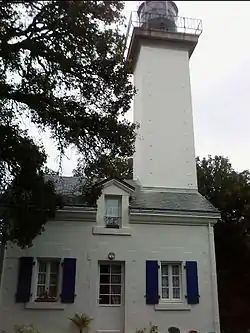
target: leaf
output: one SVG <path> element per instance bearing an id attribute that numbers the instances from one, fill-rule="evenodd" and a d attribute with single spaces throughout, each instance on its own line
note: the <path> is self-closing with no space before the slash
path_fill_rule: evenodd
<path id="1" fill-rule="evenodd" d="M 86 315 L 87 314 L 78 315 L 80 314 L 75 314 L 73 318 L 68 318 L 80 329 L 78 330 L 82 330 L 90 328 L 90 325 L 93 319 Z"/>

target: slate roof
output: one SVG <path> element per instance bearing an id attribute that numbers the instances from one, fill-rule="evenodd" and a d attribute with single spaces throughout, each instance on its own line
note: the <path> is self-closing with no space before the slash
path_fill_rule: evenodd
<path id="1" fill-rule="evenodd" d="M 163 192 L 148 190 L 143 190 L 135 180 L 126 180 L 122 182 L 128 183 L 129 187 L 133 186 L 135 189 L 130 202 L 131 209 L 150 210 L 156 210 L 193 213 L 209 213 L 213 214 L 218 213 L 218 210 L 204 197 L 198 192 Z M 47 179 L 54 180 L 56 192 L 64 196 L 64 198 L 68 198 L 67 204 L 84 204 L 78 200 L 73 200 L 73 198 L 81 197 L 79 190 L 83 183 L 79 177 L 69 177 L 51 176 L 47 176 Z"/>
<path id="2" fill-rule="evenodd" d="M 162 192 L 149 190 L 145 191 L 142 190 L 136 181 L 132 180 L 125 180 L 136 188 L 134 197 L 132 199 L 131 203 L 131 207 L 139 209 L 156 210 L 181 211 L 189 212 L 212 213 L 218 213 L 218 210 L 204 197 L 198 192 L 178 192 L 168 191 Z"/>
<path id="3" fill-rule="evenodd" d="M 80 177 L 76 177 L 56 176 L 52 176 L 48 175 L 47 177 L 46 175 L 46 180 L 51 180 L 53 181 L 55 186 L 55 190 L 58 194 L 72 196 L 77 196 L 80 188 L 82 184 L 82 181 Z"/>

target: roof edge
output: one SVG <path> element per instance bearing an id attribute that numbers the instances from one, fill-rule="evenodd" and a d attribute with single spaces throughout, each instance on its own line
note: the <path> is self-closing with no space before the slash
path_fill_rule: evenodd
<path id="1" fill-rule="evenodd" d="M 100 187 L 98 186 L 102 186 L 109 182 L 114 181 L 118 182 L 119 183 L 133 191 L 135 190 L 135 187 L 128 183 L 124 180 L 121 179 L 117 177 L 111 178 L 112 177 L 108 178 L 107 178 L 95 184 L 95 186 Z"/>

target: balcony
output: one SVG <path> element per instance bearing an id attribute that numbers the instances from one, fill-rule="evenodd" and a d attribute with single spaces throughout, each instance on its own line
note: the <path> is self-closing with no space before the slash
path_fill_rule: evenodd
<path id="1" fill-rule="evenodd" d="M 121 217 L 109 216 L 105 216 L 104 219 L 105 224 L 106 228 L 118 229 L 121 228 Z"/>
<path id="2" fill-rule="evenodd" d="M 144 13 L 144 15 L 139 17 L 138 13 L 136 11 L 132 11 L 130 17 L 128 24 L 127 32 L 125 41 L 124 52 L 125 57 L 127 57 L 131 46 L 131 41 L 134 37 L 135 31 L 140 32 L 145 35 L 145 32 L 150 32 L 151 34 L 159 32 L 161 33 L 165 32 L 171 35 L 173 39 L 190 39 L 198 40 L 198 38 L 202 32 L 202 21 L 199 19 L 184 17 L 176 16 L 172 16 L 148 12 Z"/>

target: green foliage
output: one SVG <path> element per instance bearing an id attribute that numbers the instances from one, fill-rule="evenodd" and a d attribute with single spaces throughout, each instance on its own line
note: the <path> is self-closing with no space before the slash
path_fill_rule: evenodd
<path id="1" fill-rule="evenodd" d="M 57 203 L 57 196 L 55 195 L 53 183 L 45 183 L 42 167 L 46 159 L 44 151 L 40 149 L 34 143 L 24 132 L 19 130 L 17 126 L 5 124 L 0 124 L 0 157 L 2 168 L 1 172 L 5 173 L 1 179 L 0 184 L 0 209 L 1 229 L 2 243 L 10 240 L 22 247 L 31 245 L 33 239 L 42 229 L 48 218 L 53 216 Z M 11 184 L 7 185 L 8 182 L 5 176 L 9 173 L 11 177 Z"/>
<path id="2" fill-rule="evenodd" d="M 168 331 L 170 333 L 180 333 L 180 329 L 176 327 L 172 327 L 174 326 L 170 327 L 169 326 Z"/>
<path id="3" fill-rule="evenodd" d="M 149 333 L 158 333 L 159 331 L 158 326 L 154 325 L 153 325 L 150 323 Z"/>
<path id="4" fill-rule="evenodd" d="M 148 329 L 146 328 L 140 329 L 136 329 L 135 333 L 158 333 L 159 331 L 158 326 L 154 325 L 151 324 L 153 323 L 149 323 L 149 327 Z"/>
<path id="5" fill-rule="evenodd" d="M 38 146 L 21 128 L 21 120 L 28 118 L 31 122 L 42 130 L 50 131 L 62 155 L 67 147 L 74 145 L 82 159 L 85 168 L 106 156 L 127 158 L 132 155 L 135 135 L 135 126 L 122 118 L 129 109 L 134 90 L 129 80 L 129 65 L 123 58 L 124 37 L 119 29 L 124 23 L 121 13 L 124 7 L 124 1 L 38 1 L 28 2 L 23 0 L 16 2 L 1 2 L 0 11 L 0 205 L 0 219 L 4 220 L 2 227 L 4 231 L 4 241 L 11 240 L 22 247 L 31 245 L 33 238 L 42 231 L 42 227 L 56 208 L 56 198 L 52 185 L 43 183 L 44 167 L 46 160 L 46 154 L 43 148 Z"/>
<path id="6" fill-rule="evenodd" d="M 233 169 L 231 164 L 228 159 L 221 156 L 215 156 L 213 159 L 210 155 L 207 159 L 201 159 L 197 158 L 197 165 L 198 183 L 199 191 L 219 209 L 222 214 L 222 221 L 227 222 L 233 222 L 237 223 L 243 220 L 249 220 L 250 214 L 250 174 L 248 170 L 241 172 L 237 172 Z"/>
<path id="7" fill-rule="evenodd" d="M 17 333 L 39 333 L 41 332 L 32 325 L 15 325 L 14 328 L 14 332 Z"/>
<path id="8" fill-rule="evenodd" d="M 136 329 L 135 333 L 146 333 L 146 328 L 142 328 L 144 329 Z"/>
<path id="9" fill-rule="evenodd" d="M 215 239 L 217 271 L 221 329 L 228 333 L 241 332 L 245 332 L 250 325 L 250 318 L 248 313 L 248 309 L 250 305 L 250 249 L 249 245 L 250 207 L 250 176 L 249 171 L 237 172 L 233 169 L 228 159 L 221 156 L 212 157 L 201 159 L 197 158 L 197 170 L 199 192 L 209 199 L 214 206 L 218 208 L 221 214 L 221 219 L 215 226 Z"/>
<path id="10" fill-rule="evenodd" d="M 90 327 L 90 325 L 93 319 L 86 315 L 87 314 L 83 314 L 81 315 L 75 314 L 73 318 L 69 318 L 77 327 L 78 328 L 80 333 L 82 333 L 84 331 L 88 331 Z"/>
<path id="11" fill-rule="evenodd" d="M 82 177 L 84 180 L 83 185 L 81 190 L 83 197 L 84 202 L 85 202 L 92 206 L 96 204 L 97 199 L 101 193 L 101 187 L 96 186 L 96 184 L 104 179 L 109 178 L 132 179 L 133 175 L 132 174 L 133 166 L 132 162 L 132 158 L 128 158 L 116 157 L 108 156 L 103 154 L 96 160 L 94 160 L 86 167 L 81 159 L 80 161 L 79 159 L 77 168 L 74 171 L 74 176 Z"/>
<path id="12" fill-rule="evenodd" d="M 50 176 L 59 176 L 59 172 L 57 172 L 51 169 L 46 166 L 45 165 L 43 172 L 44 170 L 44 174 Z"/>

